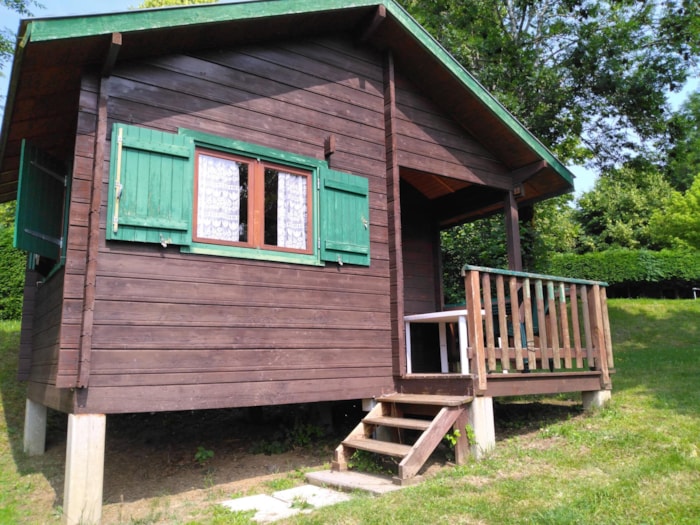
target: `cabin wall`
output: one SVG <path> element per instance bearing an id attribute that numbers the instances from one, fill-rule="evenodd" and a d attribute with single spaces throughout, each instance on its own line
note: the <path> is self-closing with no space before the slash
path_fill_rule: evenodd
<path id="1" fill-rule="evenodd" d="M 403 209 L 402 218 L 402 238 L 404 269 L 404 285 L 405 315 L 424 313 L 440 310 L 442 301 L 439 265 L 439 235 L 436 225 L 431 216 L 429 201 L 409 185 L 402 183 L 401 200 Z"/>
<path id="2" fill-rule="evenodd" d="M 498 162 L 477 140 L 432 101 L 428 99 L 408 80 L 396 74 L 397 138 L 398 160 L 402 168 L 409 168 L 428 173 L 470 181 L 478 180 L 484 183 L 507 174 L 503 164 Z"/>
<path id="3" fill-rule="evenodd" d="M 117 65 L 108 81 L 108 123 L 121 122 L 173 132 L 182 127 L 323 159 L 325 138 L 334 134 L 336 150 L 329 159 L 333 168 L 369 178 L 370 194 L 371 267 L 329 265 L 319 267 L 180 253 L 177 247 L 105 241 L 106 202 L 110 158 L 104 159 L 102 199 L 88 394 L 78 411 L 108 413 L 265 405 L 368 397 L 393 389 L 389 309 L 389 274 L 381 56 L 337 39 L 259 47 L 156 58 L 143 62 Z M 90 85 L 86 81 L 81 101 L 90 99 Z M 109 157 L 109 143 L 103 150 Z"/>

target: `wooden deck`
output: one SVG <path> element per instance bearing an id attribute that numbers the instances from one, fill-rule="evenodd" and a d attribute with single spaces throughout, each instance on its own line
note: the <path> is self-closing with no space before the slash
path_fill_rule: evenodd
<path id="1" fill-rule="evenodd" d="M 469 374 L 440 373 L 420 374 L 406 374 L 397 381 L 397 391 L 408 394 L 455 396 L 472 395 L 495 397 L 519 395 L 550 394 L 566 392 L 587 392 L 612 389 L 610 374 L 615 372 L 604 283 L 598 282 L 471 266 L 464 266 L 468 342 L 467 347 Z"/>

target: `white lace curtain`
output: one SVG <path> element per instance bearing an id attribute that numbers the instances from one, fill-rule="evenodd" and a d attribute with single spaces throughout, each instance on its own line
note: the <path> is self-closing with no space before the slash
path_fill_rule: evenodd
<path id="1" fill-rule="evenodd" d="M 201 238 L 212 239 L 233 242 L 238 242 L 240 238 L 240 176 L 239 163 L 233 160 L 199 154 L 198 166 L 198 195 L 197 218 L 197 236 Z"/>
<path id="2" fill-rule="evenodd" d="M 282 172 L 278 172 L 277 228 L 277 244 L 281 247 L 297 249 L 307 249 L 307 177 Z"/>

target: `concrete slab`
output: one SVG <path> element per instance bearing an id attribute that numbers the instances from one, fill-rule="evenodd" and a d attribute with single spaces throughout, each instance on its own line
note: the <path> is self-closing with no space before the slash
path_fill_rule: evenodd
<path id="1" fill-rule="evenodd" d="M 321 486 L 307 485 L 276 492 L 272 495 L 276 498 L 286 502 L 291 505 L 297 504 L 304 502 L 316 508 L 331 505 L 349 500 L 352 497 L 346 493 L 333 490 Z"/>
<path id="2" fill-rule="evenodd" d="M 222 502 L 222 505 L 235 512 L 256 511 L 253 520 L 262 523 L 269 523 L 274 521 L 292 516 L 298 513 L 299 509 L 293 508 L 286 502 L 268 495 L 255 495 Z"/>
<path id="3" fill-rule="evenodd" d="M 393 483 L 392 477 L 375 474 L 369 474 L 360 472 L 348 471 L 329 471 L 310 472 L 306 476 L 307 481 L 312 484 L 324 487 L 331 487 L 346 491 L 351 491 L 358 490 L 368 492 L 379 495 L 398 490 L 404 487 Z"/>
<path id="4" fill-rule="evenodd" d="M 344 493 L 322 487 L 310 485 L 306 485 L 282 491 L 278 491 L 270 495 L 255 495 L 222 502 L 222 505 L 235 512 L 256 511 L 253 520 L 260 523 L 269 523 L 301 513 L 307 513 L 317 508 L 343 502 L 352 498 L 349 494 Z"/>

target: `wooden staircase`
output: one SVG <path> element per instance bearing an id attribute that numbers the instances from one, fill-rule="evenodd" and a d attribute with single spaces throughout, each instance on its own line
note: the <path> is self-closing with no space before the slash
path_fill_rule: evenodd
<path id="1" fill-rule="evenodd" d="M 413 479 L 443 438 L 452 428 L 460 430 L 460 437 L 455 448 L 455 459 L 458 464 L 463 463 L 467 454 L 468 445 L 465 427 L 467 423 L 467 405 L 474 399 L 470 396 L 454 396 L 401 394 L 395 393 L 376 398 L 377 404 L 362 420 L 335 451 L 331 469 L 338 471 L 347 470 L 349 460 L 357 449 L 401 459 L 398 468 L 398 474 L 393 480 L 398 484 L 407 484 Z M 407 434 L 420 434 L 415 441 Z"/>

